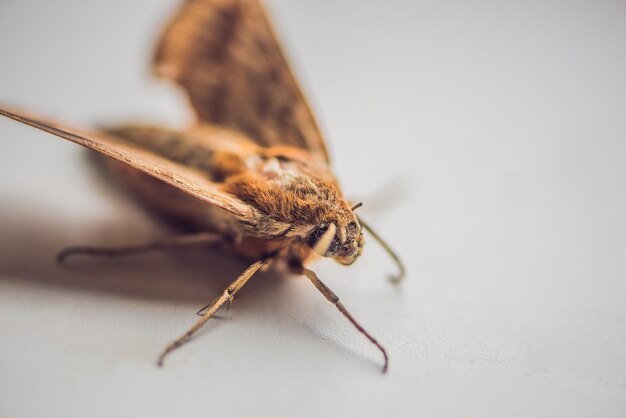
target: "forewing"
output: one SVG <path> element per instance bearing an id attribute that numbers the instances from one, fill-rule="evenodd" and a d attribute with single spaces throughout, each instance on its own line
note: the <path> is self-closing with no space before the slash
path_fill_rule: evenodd
<path id="1" fill-rule="evenodd" d="M 245 133 L 261 145 L 266 146 L 281 144 L 292 145 L 322 154 L 328 161 L 328 155 L 320 132 L 310 109 L 290 69 L 261 4 L 258 0 L 187 0 L 181 6 L 178 12 L 166 28 L 158 45 L 155 57 L 154 67 L 157 74 L 173 80 L 185 88 L 198 119 L 240 130 Z"/>
<path id="2" fill-rule="evenodd" d="M 255 219 L 255 210 L 235 197 L 220 190 L 217 185 L 199 172 L 193 169 L 167 159 L 152 152 L 124 142 L 118 138 L 97 132 L 90 132 L 73 128 L 22 112 L 11 111 L 0 108 L 0 114 L 65 139 L 79 144 L 126 164 L 174 187 L 200 200 L 223 209 L 234 215 L 241 220 L 250 223 Z"/>

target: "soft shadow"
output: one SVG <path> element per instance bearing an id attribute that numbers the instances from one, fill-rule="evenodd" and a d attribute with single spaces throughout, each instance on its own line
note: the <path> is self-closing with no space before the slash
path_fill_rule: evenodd
<path id="1" fill-rule="evenodd" d="M 394 208 L 404 205 L 411 197 L 414 192 L 410 183 L 406 180 L 407 176 L 396 176 L 384 182 L 383 184 L 366 195 L 356 196 L 348 196 L 352 202 L 359 202 L 363 203 L 363 208 L 358 211 L 364 212 L 370 215 L 383 215 L 387 214 Z"/>
<path id="2" fill-rule="evenodd" d="M 30 204 L 13 202 L 9 205 L 0 206 L 0 282 L 8 282 L 13 288 L 43 286 L 61 291 L 78 291 L 87 293 L 108 294 L 126 298 L 164 300 L 174 303 L 189 301 L 196 302 L 200 308 L 220 292 L 247 267 L 247 263 L 228 252 L 206 247 L 163 251 L 113 259 L 76 256 L 59 265 L 56 261 L 56 254 L 64 247 L 77 242 L 63 242 L 67 232 L 81 230 L 81 235 L 92 237 L 89 242 L 83 244 L 96 245 L 100 244 L 98 237 L 106 234 L 108 246 L 117 229 L 121 238 L 127 236 L 124 224 L 115 225 L 99 223 L 81 224 L 46 211 L 38 211 Z M 278 272 L 270 271 L 260 274 L 246 286 L 258 293 L 272 293 L 280 286 L 281 276 Z M 119 240 L 118 245 L 133 244 Z"/>

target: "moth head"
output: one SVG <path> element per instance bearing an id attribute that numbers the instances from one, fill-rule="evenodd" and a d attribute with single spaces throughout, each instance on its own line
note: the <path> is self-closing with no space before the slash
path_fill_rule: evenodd
<path id="1" fill-rule="evenodd" d="M 353 220 L 343 226 L 337 222 L 331 222 L 322 224 L 314 228 L 307 238 L 307 244 L 320 256 L 332 258 L 344 265 L 352 264 L 360 255 L 363 247 L 363 235 L 358 221 L 355 217 Z"/>

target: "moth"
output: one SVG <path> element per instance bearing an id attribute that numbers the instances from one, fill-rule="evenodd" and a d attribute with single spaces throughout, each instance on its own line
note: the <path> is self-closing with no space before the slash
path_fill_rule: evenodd
<path id="1" fill-rule="evenodd" d="M 196 117 L 196 123 L 183 132 L 157 126 L 125 125 L 97 130 L 78 129 L 22 111 L 0 107 L 0 114 L 103 154 L 110 167 L 135 195 L 167 217 L 193 226 L 195 232 L 140 245 L 115 248 L 101 247 L 69 247 L 58 253 L 60 262 L 74 255 L 119 256 L 169 248 L 224 243 L 252 264 L 209 304 L 198 312 L 200 316 L 188 331 L 165 347 L 158 359 L 160 367 L 171 352 L 183 344 L 225 304 L 230 304 L 237 293 L 258 270 L 275 264 L 306 277 L 381 353 L 384 359 L 383 372 L 388 368 L 388 356 L 384 347 L 354 319 L 335 294 L 306 265 L 316 257 L 329 257 L 344 265 L 352 264 L 362 253 L 364 243 L 363 230 L 367 230 L 392 256 L 401 271 L 396 281 L 404 275 L 404 268 L 397 256 L 354 212 L 361 204 L 351 204 L 344 196 L 330 166 L 328 153 L 318 126 L 280 47 L 260 0 L 188 0 L 183 2 L 160 36 L 153 60 L 153 70 L 159 76 L 175 82 L 185 91 Z"/>

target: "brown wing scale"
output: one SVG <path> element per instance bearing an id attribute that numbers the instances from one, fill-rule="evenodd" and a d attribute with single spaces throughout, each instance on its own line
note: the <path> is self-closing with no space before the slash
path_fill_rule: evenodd
<path id="1" fill-rule="evenodd" d="M 141 171 L 194 197 L 223 209 L 234 215 L 241 220 L 250 222 L 258 216 L 253 208 L 231 195 L 219 189 L 219 186 L 211 181 L 199 171 L 193 168 L 176 163 L 145 148 L 141 148 L 125 142 L 113 136 L 109 136 L 99 132 L 91 132 L 73 128 L 22 112 L 12 111 L 0 108 L 0 114 L 91 149 Z"/>
<path id="2" fill-rule="evenodd" d="M 259 0 L 189 0 L 184 2 L 174 18 L 165 29 L 155 54 L 154 69 L 157 74 L 173 80 L 185 89 L 199 120 L 233 128 L 244 132 L 262 146 L 268 146 L 282 144 L 296 146 L 323 155 L 328 161 L 328 154 L 316 122 L 282 52 Z"/>

